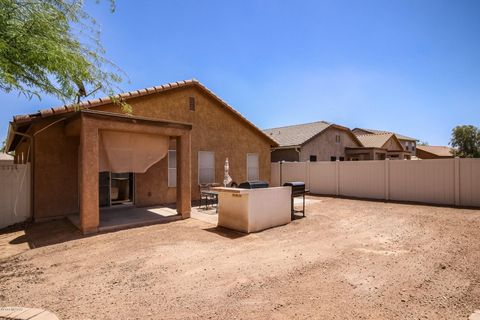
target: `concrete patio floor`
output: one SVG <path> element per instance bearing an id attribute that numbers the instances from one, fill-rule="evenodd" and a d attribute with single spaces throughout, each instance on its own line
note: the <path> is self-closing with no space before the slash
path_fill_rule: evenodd
<path id="1" fill-rule="evenodd" d="M 98 230 L 100 232 L 106 232 L 144 226 L 181 220 L 183 218 L 177 213 L 175 205 L 144 207 L 136 207 L 132 205 L 120 205 L 113 207 L 105 208 L 100 210 L 100 224 Z M 218 218 L 215 207 L 210 206 L 206 209 L 202 206 L 192 206 L 191 217 L 195 219 L 215 225 L 217 224 Z M 80 214 L 68 215 L 68 220 L 80 229 Z"/>

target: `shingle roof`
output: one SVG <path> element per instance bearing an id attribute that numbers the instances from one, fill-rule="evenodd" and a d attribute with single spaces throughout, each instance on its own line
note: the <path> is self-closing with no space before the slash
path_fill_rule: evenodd
<path id="1" fill-rule="evenodd" d="M 375 134 L 357 135 L 357 137 L 360 141 L 365 147 L 378 148 L 382 148 L 383 146 L 393 135 L 392 133 L 384 133 L 382 134 L 378 133 L 380 134 Z"/>
<path id="2" fill-rule="evenodd" d="M 292 146 L 299 146 L 303 144 L 332 125 L 333 124 L 328 122 L 322 121 L 310 123 L 274 128 L 264 130 L 265 133 L 276 141 L 281 147 Z"/>
<path id="3" fill-rule="evenodd" d="M 389 131 L 372 129 L 360 128 L 356 128 L 352 130 L 359 129 L 368 132 L 369 132 L 372 134 L 393 134 L 400 140 L 407 140 L 412 141 L 416 141 L 419 139 L 412 138 L 404 135 Z"/>
<path id="4" fill-rule="evenodd" d="M 417 150 L 419 150 L 427 152 L 438 156 L 445 157 L 453 157 L 452 150 L 453 152 L 453 149 L 447 146 L 417 146 Z"/>
<path id="5" fill-rule="evenodd" d="M 0 153 L 0 161 L 13 161 L 14 159 L 14 157 L 8 154 L 1 152 Z"/>
<path id="6" fill-rule="evenodd" d="M 232 112 L 271 142 L 276 145 L 274 140 L 251 122 L 240 113 L 201 83 L 195 79 L 190 79 L 147 88 L 123 93 L 116 95 L 117 99 L 126 100 L 132 98 L 170 90 L 177 88 L 189 86 L 197 86 L 217 101 L 224 107 L 231 112 Z M 83 108 L 86 109 L 112 103 L 110 96 L 81 102 L 79 105 L 65 105 L 58 107 L 39 110 L 37 113 L 13 116 L 13 123 L 26 123 L 38 118 L 43 118 L 54 115 L 75 111 L 79 108 Z"/>

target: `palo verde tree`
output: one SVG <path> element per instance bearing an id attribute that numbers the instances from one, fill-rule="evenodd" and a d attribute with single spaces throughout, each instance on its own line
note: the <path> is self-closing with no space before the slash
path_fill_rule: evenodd
<path id="1" fill-rule="evenodd" d="M 84 4 L 82 0 L 0 0 L 0 90 L 7 92 L 16 91 L 30 98 L 35 97 L 41 98 L 41 94 L 53 95 L 66 103 L 76 103 L 93 92 L 100 91 L 112 97 L 114 101 L 120 103 L 124 109 L 129 109 L 128 105 L 113 97 L 113 92 L 121 81 L 122 71 L 104 56 L 105 51 L 100 42 L 100 35 L 96 22 L 84 9 Z M 115 10 L 115 2 L 111 0 L 111 11 Z"/>
<path id="2" fill-rule="evenodd" d="M 456 156 L 470 158 L 476 158 L 480 157 L 480 129 L 472 125 L 463 125 L 457 126 L 452 130 L 452 137 L 450 142 L 451 146 L 455 148 L 454 155 Z"/>

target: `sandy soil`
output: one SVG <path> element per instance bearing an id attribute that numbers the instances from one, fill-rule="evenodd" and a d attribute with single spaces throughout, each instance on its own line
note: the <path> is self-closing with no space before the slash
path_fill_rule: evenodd
<path id="1" fill-rule="evenodd" d="M 246 236 L 217 228 L 205 222 L 193 219 L 87 237 L 83 237 L 65 221 L 37 225 L 24 231 L 12 232 L 0 236 L 0 247 L 5 254 L 0 260 L 0 306 L 22 306 L 43 308 L 53 312 L 63 319 L 292 319 L 466 319 L 480 304 L 480 210 L 473 210 L 316 197 L 309 197 L 307 218 L 296 220 L 289 225 Z"/>

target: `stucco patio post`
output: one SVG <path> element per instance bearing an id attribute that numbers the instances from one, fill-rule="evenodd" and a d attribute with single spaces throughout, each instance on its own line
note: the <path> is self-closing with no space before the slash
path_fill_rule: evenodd
<path id="1" fill-rule="evenodd" d="M 183 219 L 190 217 L 191 207 L 191 137 L 190 132 L 187 132 L 177 138 L 177 213 L 182 215 Z"/>
<path id="2" fill-rule="evenodd" d="M 89 126 L 87 121 L 82 121 L 82 124 L 80 132 L 80 178 L 80 218 L 81 230 L 85 234 L 98 232 L 99 220 L 99 165 L 98 161 L 99 153 L 98 128 L 94 126 Z"/>

